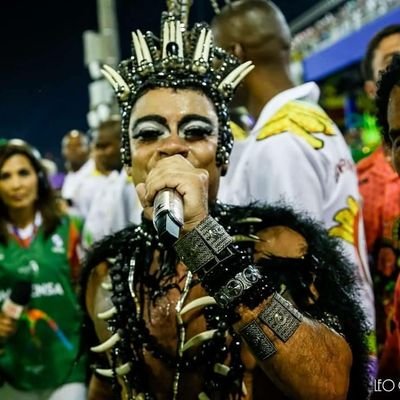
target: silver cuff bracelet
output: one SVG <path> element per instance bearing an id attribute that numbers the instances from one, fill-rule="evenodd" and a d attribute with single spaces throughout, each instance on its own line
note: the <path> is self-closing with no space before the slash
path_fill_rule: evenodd
<path id="1" fill-rule="evenodd" d="M 225 254 L 228 247 L 232 242 L 232 238 L 221 225 L 216 222 L 211 216 L 208 216 L 195 228 L 176 242 L 174 246 L 179 257 L 191 271 L 193 273 L 197 273 L 211 261 L 215 261 L 211 264 L 215 265 L 222 261 L 227 257 L 231 255 L 231 253 Z"/>
<path id="2" fill-rule="evenodd" d="M 272 342 L 266 335 L 262 329 L 255 320 L 254 320 L 240 330 L 240 334 L 245 340 L 252 352 L 256 358 L 262 361 L 272 356 L 278 351 Z"/>
<path id="3" fill-rule="evenodd" d="M 276 347 L 263 330 L 259 322 L 268 326 L 281 341 L 286 342 L 295 332 L 301 323 L 303 317 L 301 313 L 295 309 L 293 305 L 276 292 L 273 293 L 271 303 L 267 305 L 257 318 L 241 329 L 239 333 L 245 340 L 254 355 L 261 361 L 273 356 L 277 351 Z"/>
<path id="4" fill-rule="evenodd" d="M 302 315 L 293 305 L 279 294 L 275 292 L 272 297 L 271 303 L 267 305 L 258 317 L 260 321 L 266 325 L 285 343 L 295 332 L 303 319 Z"/>

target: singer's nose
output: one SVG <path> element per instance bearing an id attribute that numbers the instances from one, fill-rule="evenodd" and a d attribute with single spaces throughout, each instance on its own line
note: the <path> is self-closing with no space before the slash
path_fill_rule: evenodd
<path id="1" fill-rule="evenodd" d="M 179 154 L 186 158 L 188 156 L 190 148 L 185 140 L 176 134 L 172 134 L 167 138 L 161 140 L 158 149 L 158 151 L 160 158 L 168 157 Z"/>

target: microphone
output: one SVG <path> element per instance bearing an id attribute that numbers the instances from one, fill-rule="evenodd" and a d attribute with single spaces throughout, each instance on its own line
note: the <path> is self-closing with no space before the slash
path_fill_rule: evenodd
<path id="1" fill-rule="evenodd" d="M 17 281 L 12 289 L 9 297 L 4 300 L 1 310 L 7 316 L 15 320 L 19 319 L 25 307 L 29 302 L 31 298 L 32 287 L 32 283 L 28 281 Z"/>
<path id="2" fill-rule="evenodd" d="M 172 244 L 179 238 L 180 230 L 183 225 L 184 220 L 183 215 L 183 201 L 181 195 L 176 190 L 169 188 L 165 188 L 158 192 L 155 198 L 153 206 L 153 222 L 161 240 L 162 241 L 167 244 Z"/>

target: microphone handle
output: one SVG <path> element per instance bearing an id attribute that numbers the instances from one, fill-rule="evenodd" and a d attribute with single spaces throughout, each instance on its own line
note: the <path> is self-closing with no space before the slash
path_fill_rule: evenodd
<path id="1" fill-rule="evenodd" d="M 169 188 L 165 188 L 158 192 L 155 198 L 153 206 L 153 222 L 161 240 L 162 241 L 167 244 L 172 244 L 179 238 L 180 230 L 184 223 L 183 212 L 183 200 L 180 194 L 176 190 Z"/>

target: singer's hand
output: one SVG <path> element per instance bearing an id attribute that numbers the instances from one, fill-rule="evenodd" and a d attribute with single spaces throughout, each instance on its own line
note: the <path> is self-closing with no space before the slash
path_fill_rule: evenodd
<path id="1" fill-rule="evenodd" d="M 184 217 L 184 223 L 183 232 L 191 231 L 195 227 L 208 215 L 208 171 L 200 168 L 196 168 L 186 159 L 180 155 L 175 155 L 160 160 L 147 176 L 145 183 L 141 183 L 136 186 L 137 192 L 143 207 L 146 218 L 152 219 L 154 198 L 161 189 L 168 188 L 174 189 L 183 197 Z"/>
<path id="2" fill-rule="evenodd" d="M 17 324 L 17 322 L 13 319 L 7 316 L 2 312 L 0 312 L 0 341 L 3 341 L 2 342 L 6 340 L 16 332 Z"/>

